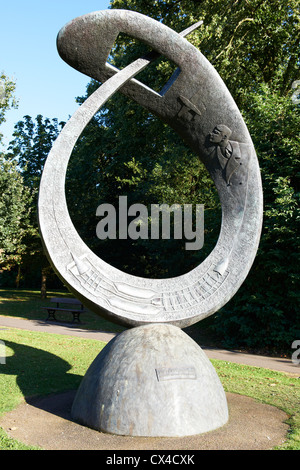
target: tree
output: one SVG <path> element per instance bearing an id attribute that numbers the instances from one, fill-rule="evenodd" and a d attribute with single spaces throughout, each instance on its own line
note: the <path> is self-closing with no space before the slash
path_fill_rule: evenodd
<path id="1" fill-rule="evenodd" d="M 33 235 L 34 230 L 29 221 L 30 217 L 30 210 L 31 198 L 29 190 L 24 186 L 22 177 L 15 162 L 5 159 L 4 155 L 0 155 L 0 191 L 1 195 L 0 206 L 0 265 L 2 269 L 9 270 L 16 264 L 19 268 L 16 282 L 18 286 L 20 275 L 20 267 L 24 254 L 27 250 L 26 241 L 26 237 Z"/>
<path id="2" fill-rule="evenodd" d="M 10 79 L 6 76 L 3 71 L 0 75 L 0 126 L 5 120 L 5 114 L 9 109 L 13 107 L 17 107 L 17 102 L 14 95 L 15 87 L 15 82 Z M 0 143 L 1 143 L 3 136 L 0 132 Z"/>
<path id="3" fill-rule="evenodd" d="M 245 283 L 233 299 L 221 312 L 214 316 L 213 327 L 230 346 L 243 345 L 259 347 L 263 341 L 265 347 L 287 348 L 295 332 L 295 321 L 299 320 L 299 295 L 296 285 L 299 278 L 299 270 L 296 255 L 299 242 L 296 234 L 298 219 L 298 200 L 299 106 L 291 101 L 291 86 L 298 77 L 300 32 L 298 3 L 294 0 L 281 2 L 260 0 L 238 2 L 231 0 L 176 1 L 113 0 L 111 7 L 138 11 L 158 20 L 179 32 L 201 18 L 204 24 L 188 38 L 208 59 L 221 75 L 243 114 L 255 144 L 262 172 L 265 200 L 265 217 L 261 245 L 254 265 Z M 207 174 L 176 135 L 171 130 L 121 94 L 116 94 L 94 120 L 93 139 L 98 148 L 95 157 L 99 165 L 99 202 L 115 202 L 117 194 L 127 194 L 130 202 L 146 202 L 157 196 L 157 202 L 196 201 L 203 197 L 213 216 L 218 204 Z M 169 253 L 161 247 L 149 248 L 146 253 L 134 242 L 130 247 L 118 243 L 119 251 L 104 243 L 98 249 L 98 253 L 117 266 L 140 275 L 142 270 L 150 275 L 176 275 L 179 269 L 190 269 L 201 257 L 191 260 L 186 255 L 179 260 L 180 249 L 172 247 Z M 111 55 L 114 66 L 122 67 L 145 52 L 145 46 L 137 40 L 119 35 Z M 160 62 L 146 68 L 137 78 L 157 90 L 161 89 L 173 66 L 162 58 Z M 90 94 L 97 85 L 93 80 L 86 93 Z M 214 235 L 219 225 L 211 216 Z M 98 142 L 95 134 L 97 122 L 99 135 Z M 153 265 L 153 259 L 159 264 Z"/>
<path id="4" fill-rule="evenodd" d="M 239 337 L 239 343 L 251 347 L 266 349 L 280 348 L 286 351 L 300 334 L 299 285 L 299 222 L 300 218 L 299 205 L 299 165 L 300 141 L 295 129 L 299 129 L 300 119 L 299 105 L 294 104 L 290 96 L 281 96 L 266 85 L 262 85 L 259 93 L 252 93 L 249 97 L 251 104 L 248 109 L 246 118 L 260 161 L 264 192 L 264 220 L 261 240 L 257 257 L 246 281 L 236 296 L 224 307 L 215 320 L 216 331 L 224 337 L 227 346 L 233 347 Z"/>
<path id="5" fill-rule="evenodd" d="M 9 271 L 13 266 L 18 265 L 18 273 L 16 283 L 18 285 L 20 277 L 20 266 L 22 258 L 26 250 L 26 244 L 25 240 L 32 229 L 29 222 L 30 205 L 31 201 L 29 192 L 23 184 L 23 179 L 15 163 L 6 158 L 4 154 L 0 152 L 0 192 L 1 196 L 0 205 L 0 264 L 2 272 Z M 11 107 L 17 107 L 17 102 L 14 95 L 15 88 L 15 84 L 3 71 L 0 75 L 0 126 L 5 120 L 5 114 Z M 3 136 L 0 132 L 0 143 Z"/>
<path id="6" fill-rule="evenodd" d="M 300 27 L 299 2 L 295 0 L 284 0 L 280 2 L 276 0 L 244 0 L 240 1 L 232 0 L 185 0 L 181 1 L 173 0 L 144 1 L 140 0 L 114 0 L 111 8 L 125 8 L 143 13 L 166 24 L 178 32 L 199 20 L 203 20 L 203 25 L 189 36 L 189 41 L 197 47 L 207 58 L 217 70 L 233 95 L 239 106 L 243 103 L 246 92 L 256 90 L 260 83 L 265 83 L 279 88 L 281 94 L 288 94 L 293 81 L 299 79 L 299 57 Z"/>
<path id="7" fill-rule="evenodd" d="M 40 179 L 45 161 L 54 141 L 57 137 L 64 124 L 63 122 L 58 123 L 57 119 L 44 118 L 39 113 L 34 120 L 27 115 L 15 125 L 13 135 L 14 139 L 10 143 L 8 149 L 8 156 L 16 160 L 22 172 L 25 184 L 36 194 L 39 186 Z"/>
<path id="8" fill-rule="evenodd" d="M 37 208 L 38 194 L 40 179 L 45 161 L 54 141 L 65 123 L 58 123 L 57 119 L 43 118 L 43 115 L 38 115 L 33 122 L 31 117 L 27 115 L 24 119 L 16 124 L 13 135 L 14 139 L 9 144 L 7 157 L 16 162 L 22 174 L 23 183 L 30 196 L 29 224 L 32 228 L 30 235 L 26 239 L 27 257 L 23 259 L 24 269 L 26 263 L 30 263 L 31 267 L 37 265 L 41 273 L 41 292 L 42 298 L 46 298 L 46 284 L 47 276 L 51 271 L 42 246 L 38 229 L 37 214 Z"/>

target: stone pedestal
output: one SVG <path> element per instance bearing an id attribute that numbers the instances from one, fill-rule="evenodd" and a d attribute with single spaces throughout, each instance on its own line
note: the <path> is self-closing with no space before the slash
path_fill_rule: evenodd
<path id="1" fill-rule="evenodd" d="M 102 432 L 128 436 L 167 437 L 185 436 L 203 433 L 222 426 L 228 421 L 228 408 L 224 390 L 213 366 L 203 351 L 192 339 L 179 328 L 168 324 L 149 324 L 124 331 L 109 342 L 90 366 L 77 392 L 72 409 L 72 418 L 82 424 Z"/>

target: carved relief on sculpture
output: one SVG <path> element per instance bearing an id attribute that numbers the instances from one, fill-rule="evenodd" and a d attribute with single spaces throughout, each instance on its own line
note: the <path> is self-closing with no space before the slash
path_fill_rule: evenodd
<path id="1" fill-rule="evenodd" d="M 211 174 L 218 188 L 225 196 L 232 209 L 232 215 L 235 213 L 237 220 L 241 217 L 237 214 L 244 210 L 247 198 L 248 190 L 248 173 L 252 149 L 250 145 L 239 141 L 230 139 L 232 132 L 230 128 L 223 124 L 217 124 L 207 136 L 207 153 Z"/>
<path id="2" fill-rule="evenodd" d="M 240 146 L 239 142 L 229 140 L 232 132 L 226 125 L 220 124 L 215 127 L 209 136 L 209 140 L 214 146 L 212 152 L 219 163 L 219 164 L 222 169 L 222 173 L 227 185 L 229 186 L 232 184 L 231 179 L 234 173 L 238 171 L 241 165 L 243 164 Z"/>
<path id="3" fill-rule="evenodd" d="M 177 118 L 183 119 L 187 121 L 195 121 L 197 117 L 203 116 L 206 111 L 206 107 L 205 106 L 200 98 L 200 94 L 201 90 L 193 94 L 189 99 L 184 95 L 179 95 L 177 99 L 178 102 L 181 106 L 177 114 Z"/>
<path id="4" fill-rule="evenodd" d="M 188 287 L 172 291 L 167 291 L 159 293 L 152 290 L 120 282 L 114 282 L 102 271 L 94 266 L 87 256 L 83 256 L 79 258 L 72 255 L 74 261 L 66 267 L 80 283 L 85 290 L 97 297 L 101 298 L 109 305 L 117 308 L 122 311 L 127 311 L 137 315 L 144 315 L 152 317 L 160 314 L 163 312 L 173 312 L 193 307 L 202 302 L 216 292 L 227 278 L 229 271 L 225 270 L 222 276 L 213 269 L 211 265 L 204 275 Z"/>

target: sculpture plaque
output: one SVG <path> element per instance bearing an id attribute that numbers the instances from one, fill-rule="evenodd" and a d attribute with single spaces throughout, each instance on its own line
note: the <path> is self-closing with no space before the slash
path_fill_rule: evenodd
<path id="1" fill-rule="evenodd" d="M 207 402 L 207 392 L 197 390 L 197 383 L 203 379 L 197 361 L 207 370 L 213 384 L 206 386 L 218 389 L 215 376 L 201 350 L 196 361 L 191 360 L 195 353 L 175 359 L 175 350 L 185 334 L 180 330 L 213 314 L 229 301 L 244 281 L 252 265 L 259 242 L 262 220 L 262 192 L 259 166 L 251 138 L 237 106 L 219 75 L 203 55 L 183 37 L 186 32 L 179 34 L 162 24 L 137 12 L 122 10 L 109 10 L 91 13 L 75 19 L 62 28 L 57 39 L 58 50 L 62 58 L 75 69 L 101 82 L 101 86 L 85 101 L 69 120 L 54 144 L 45 164 L 40 186 L 39 203 L 39 220 L 41 236 L 50 262 L 71 292 L 93 311 L 112 321 L 134 328 L 123 333 L 107 346 L 110 352 L 114 350 L 115 365 L 126 357 L 130 363 L 135 360 L 135 367 L 141 359 L 138 346 L 140 334 L 150 343 L 149 334 L 156 345 L 149 349 L 144 367 L 152 363 L 151 384 L 146 376 L 133 386 L 147 390 L 147 398 L 139 404 L 140 409 L 149 406 L 151 387 L 155 385 L 156 402 L 170 400 L 170 390 L 181 397 L 182 407 L 181 435 L 192 434 L 213 429 L 224 424 L 228 417 L 223 390 L 210 393 L 215 403 Z M 64 185 L 68 162 L 77 139 L 97 111 L 117 91 L 124 93 L 173 128 L 202 160 L 216 185 L 222 206 L 222 224 L 218 241 L 214 249 L 200 265 L 184 275 L 167 279 L 144 279 L 127 274 L 104 262 L 87 247 L 75 229 L 68 213 Z M 133 435 L 178 435 L 178 422 L 164 429 L 164 405 L 152 408 L 147 428 L 140 424 L 143 420 L 140 410 L 132 422 L 130 417 L 121 425 L 112 409 L 118 409 L 116 402 L 108 398 L 118 381 L 116 400 L 120 403 L 120 394 L 124 393 L 123 406 L 118 413 L 125 416 L 125 408 L 131 403 L 136 406 L 137 396 L 129 386 L 130 379 L 124 370 L 113 375 L 114 366 L 109 362 L 110 380 L 103 365 L 107 360 L 107 349 L 98 361 L 98 367 L 92 365 L 74 403 L 74 416 L 87 425 L 103 431 Z M 136 60 L 121 71 L 108 64 L 107 58 L 120 31 L 144 42 L 176 64 L 178 68 L 161 92 L 157 93 L 134 78 L 152 59 L 152 55 Z M 201 424 L 189 426 L 184 413 L 187 388 L 193 389 L 195 403 L 189 415 L 198 417 Z M 106 399 L 99 390 L 99 377 L 111 384 Z M 197 407 L 199 400 L 210 410 L 204 424 Z M 97 404 L 96 419 L 91 409 L 83 411 L 83 401 Z M 152 352 L 160 349 L 159 357 L 153 363 Z M 137 341 L 133 352 L 124 338 L 132 342 Z M 167 346 L 166 333 L 175 343 Z M 188 338 L 187 350 L 193 349 Z"/>

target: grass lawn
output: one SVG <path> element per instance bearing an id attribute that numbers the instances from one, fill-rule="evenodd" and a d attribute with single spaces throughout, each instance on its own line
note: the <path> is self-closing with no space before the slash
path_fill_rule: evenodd
<path id="1" fill-rule="evenodd" d="M 0 328 L 0 340 L 5 341 L 6 353 L 6 364 L 0 364 L 0 415 L 14 409 L 25 397 L 40 396 L 78 388 L 80 382 L 90 364 L 105 344 L 98 341 L 54 334 L 34 332 L 16 329 L 4 328 Z M 287 440 L 279 449 L 300 450 L 300 380 L 281 373 L 260 368 L 220 361 L 211 360 L 223 384 L 225 391 L 245 395 L 260 401 L 277 407 L 286 412 L 289 417 L 288 422 L 290 429 Z M 0 315 L 4 315 L 35 319 L 44 319 L 44 313 L 40 307 L 48 302 L 40 300 L 38 291 L 20 291 L 12 290 L 0 290 Z M 106 331 L 121 331 L 121 328 L 91 313 L 87 315 L 84 327 Z M 9 438 L 0 427 L 0 449 L 6 450 L 19 449 L 28 449 L 25 445 Z M 63 296 L 62 292 L 52 292 L 49 296 Z"/>
<path id="2" fill-rule="evenodd" d="M 45 333 L 30 332 L 23 330 L 5 328 L 0 330 L 0 339 L 5 342 L 7 358 L 5 364 L 0 364 L 0 415 L 13 409 L 26 397 L 39 396 L 78 388 L 80 382 L 90 364 L 105 344 L 98 341 Z M 300 388 L 299 379 L 290 377 L 286 374 L 259 368 L 247 366 L 221 361 L 211 360 L 216 369 L 226 391 L 246 395 L 284 410 L 289 416 L 290 431 L 286 442 L 279 449 L 300 450 Z M 0 427 L 0 450 L 19 450 L 29 448 L 24 445 L 8 437 Z"/>
<path id="3" fill-rule="evenodd" d="M 40 291 L 36 290 L 18 289 L 0 289 L 0 315 L 16 317 L 25 319 L 38 320 L 45 320 L 47 317 L 47 311 L 41 307 L 51 306 L 50 297 L 73 297 L 68 291 L 49 291 L 45 300 L 41 299 Z M 90 311 L 88 311 L 81 315 L 82 325 L 79 326 L 85 329 L 96 330 L 110 332 L 120 332 L 124 330 L 124 328 L 118 325 L 108 321 Z M 72 315 L 67 313 L 68 314 L 58 313 L 57 318 L 68 321 L 72 320 Z"/>
<path id="4" fill-rule="evenodd" d="M 6 364 L 0 364 L 0 415 L 13 409 L 26 397 L 40 396 L 67 390 L 76 389 L 90 364 L 106 344 L 95 340 L 84 340 L 75 337 L 33 332 L 22 330 L 5 328 L 0 330 L 0 339 L 5 342 L 6 352 Z M 0 427 L 0 449 L 27 449 L 23 445 L 7 437 L 5 433 Z"/>
<path id="5" fill-rule="evenodd" d="M 73 297 L 68 291 L 48 291 L 47 299 L 41 299 L 40 290 L 18 289 L 0 289 L 0 315 L 33 320 L 45 320 L 48 312 L 41 307 L 51 306 L 50 297 Z M 82 323 L 78 326 L 83 329 L 117 333 L 122 331 L 126 328 L 106 320 L 90 311 L 88 311 L 81 316 Z M 214 341 L 207 332 L 207 329 L 203 328 L 203 321 L 199 329 L 197 324 L 189 327 L 185 330 L 187 334 L 193 338 L 198 344 L 209 346 L 215 346 Z M 70 321 L 72 318 L 71 314 L 66 314 L 60 313 L 55 316 L 61 320 Z"/>

